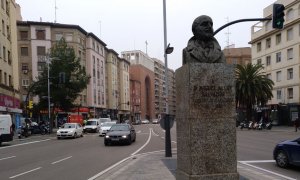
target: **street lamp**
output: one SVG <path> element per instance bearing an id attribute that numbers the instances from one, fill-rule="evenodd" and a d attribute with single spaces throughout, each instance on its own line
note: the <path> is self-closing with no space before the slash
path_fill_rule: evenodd
<path id="1" fill-rule="evenodd" d="M 51 105 L 50 98 L 50 69 L 49 71 L 50 67 L 49 69 L 50 59 L 48 55 L 47 62 L 47 77 L 48 93 L 48 111 L 49 127 L 50 127 L 49 132 L 50 134 L 52 131 L 52 126 L 53 124 L 51 120 L 51 114 L 50 112 L 51 108 L 50 103 Z"/>
<path id="2" fill-rule="evenodd" d="M 165 68 L 165 75 L 166 81 L 165 79 L 166 85 L 166 94 L 165 92 L 166 100 L 166 111 L 164 123 L 165 123 L 165 156 L 168 157 L 172 157 L 171 146 L 170 127 L 169 111 L 168 102 L 168 67 L 167 54 L 171 54 L 173 52 L 174 48 L 169 46 L 171 45 L 169 43 L 167 47 L 167 34 L 166 15 L 166 0 L 163 0 L 163 14 L 164 32 L 164 50 Z"/>

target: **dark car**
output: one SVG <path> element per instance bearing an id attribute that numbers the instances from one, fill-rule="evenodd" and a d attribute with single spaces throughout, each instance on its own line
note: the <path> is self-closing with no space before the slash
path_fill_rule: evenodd
<path id="1" fill-rule="evenodd" d="M 300 138 L 299 138 L 295 140 L 289 140 L 278 143 L 274 149 L 273 154 L 273 156 L 278 166 L 284 168 L 288 167 L 290 165 L 300 166 Z"/>
<path id="2" fill-rule="evenodd" d="M 129 124 L 114 124 L 114 126 L 113 124 L 108 132 L 107 132 L 105 136 L 104 141 L 105 146 L 106 146 L 113 143 L 125 143 L 129 145 L 136 140 L 136 134 L 135 130 L 133 126 Z"/>

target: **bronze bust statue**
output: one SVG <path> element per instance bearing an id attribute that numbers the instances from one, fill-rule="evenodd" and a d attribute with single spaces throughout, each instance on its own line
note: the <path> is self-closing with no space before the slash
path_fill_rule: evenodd
<path id="1" fill-rule="evenodd" d="M 190 63 L 200 62 L 201 63 L 224 63 L 226 62 L 225 57 L 223 53 L 219 44 L 213 35 L 213 23 L 212 19 L 208 16 L 204 15 L 201 15 L 195 19 L 192 25 L 192 31 L 194 35 L 195 36 L 191 37 L 186 48 L 183 49 L 183 64 Z"/>

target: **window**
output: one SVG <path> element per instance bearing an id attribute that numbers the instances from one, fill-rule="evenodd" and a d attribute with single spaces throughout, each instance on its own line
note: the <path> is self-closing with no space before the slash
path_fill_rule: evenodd
<path id="1" fill-rule="evenodd" d="M 291 49 L 287 49 L 287 58 L 288 60 L 293 59 L 293 48 L 289 48 Z"/>
<path id="2" fill-rule="evenodd" d="M 276 45 L 280 44 L 281 42 L 281 34 L 282 33 L 276 35 Z"/>
<path id="3" fill-rule="evenodd" d="M 258 59 L 257 62 L 257 64 L 262 64 L 262 60 L 260 59 Z"/>
<path id="4" fill-rule="evenodd" d="M 288 88 L 288 97 L 289 99 L 293 99 L 293 88 Z"/>
<path id="5" fill-rule="evenodd" d="M 261 42 L 260 42 L 258 43 L 257 44 L 257 52 L 261 51 Z"/>
<path id="6" fill-rule="evenodd" d="M 36 30 L 36 39 L 41 40 L 45 40 L 46 39 L 45 30 Z"/>
<path id="7" fill-rule="evenodd" d="M 266 73 L 266 77 L 271 80 L 272 79 L 271 74 L 271 73 L 267 74 Z"/>
<path id="8" fill-rule="evenodd" d="M 1 0 L 1 5 L 2 9 L 5 9 L 4 4 L 4 0 Z"/>
<path id="9" fill-rule="evenodd" d="M 28 70 L 28 63 L 22 63 L 22 70 Z"/>
<path id="10" fill-rule="evenodd" d="M 3 19 L 2 22 L 2 34 L 5 35 L 5 24 Z"/>
<path id="11" fill-rule="evenodd" d="M 281 90 L 277 90 L 277 99 L 280 100 L 281 98 Z"/>
<path id="12" fill-rule="evenodd" d="M 288 70 L 287 68 L 287 78 L 288 80 L 293 79 L 293 68 L 289 68 Z"/>
<path id="13" fill-rule="evenodd" d="M 266 64 L 267 66 L 271 65 L 271 56 L 266 56 Z"/>
<path id="14" fill-rule="evenodd" d="M 269 39 L 266 39 L 266 49 L 267 49 L 271 47 L 271 38 L 267 38 Z"/>
<path id="15" fill-rule="evenodd" d="M 29 86 L 29 79 L 22 79 L 22 86 Z"/>
<path id="16" fill-rule="evenodd" d="M 281 71 L 277 71 L 276 74 L 276 81 L 279 82 L 281 81 Z"/>
<path id="17" fill-rule="evenodd" d="M 6 60 L 6 49 L 4 45 L 3 47 L 3 58 L 5 62 Z"/>
<path id="18" fill-rule="evenodd" d="M 13 76 L 9 75 L 8 80 L 8 84 L 9 86 L 13 86 L 12 81 L 12 77 Z"/>
<path id="19" fill-rule="evenodd" d="M 60 41 L 61 39 L 62 37 L 63 39 L 63 34 L 61 33 L 56 33 L 55 35 L 55 39 L 56 41 Z"/>
<path id="20" fill-rule="evenodd" d="M 2 77 L 2 70 L 0 70 L 0 84 L 4 83 L 3 82 Z"/>
<path id="21" fill-rule="evenodd" d="M 294 17 L 294 10 L 293 9 L 289 9 L 286 14 L 286 20 L 288 21 L 293 19 Z"/>
<path id="22" fill-rule="evenodd" d="M 21 47 L 21 56 L 28 56 L 28 47 Z"/>
<path id="23" fill-rule="evenodd" d="M 10 29 L 8 25 L 7 25 L 6 29 L 7 35 L 7 39 L 10 40 L 10 36 L 11 32 L 10 34 Z"/>
<path id="24" fill-rule="evenodd" d="M 7 74 L 8 73 L 4 72 L 4 84 L 7 85 Z"/>
<path id="25" fill-rule="evenodd" d="M 38 71 L 43 71 L 44 66 L 45 68 L 46 63 L 44 62 L 38 62 L 37 66 L 38 65 L 37 69 L 38 67 Z"/>
<path id="26" fill-rule="evenodd" d="M 46 50 L 45 46 L 37 46 L 37 55 L 40 56 L 45 56 L 46 54 Z"/>
<path id="27" fill-rule="evenodd" d="M 282 62 L 281 61 L 281 52 L 277 52 L 279 53 L 276 53 L 276 63 Z"/>
<path id="28" fill-rule="evenodd" d="M 20 36 L 21 40 L 28 40 L 28 31 L 20 31 Z"/>
<path id="29" fill-rule="evenodd" d="M 293 39 L 293 29 L 291 28 L 292 29 L 288 29 L 287 32 L 287 41 L 289 41 Z"/>
<path id="30" fill-rule="evenodd" d="M 10 51 L 6 52 L 8 53 L 8 64 L 11 65 L 12 61 L 11 52 Z"/>
<path id="31" fill-rule="evenodd" d="M 73 34 L 71 33 L 67 33 L 66 36 L 66 41 L 68 42 L 72 42 L 73 40 Z"/>

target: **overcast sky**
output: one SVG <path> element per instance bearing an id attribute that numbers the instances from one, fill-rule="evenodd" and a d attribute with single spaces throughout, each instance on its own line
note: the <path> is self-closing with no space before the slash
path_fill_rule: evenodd
<path id="1" fill-rule="evenodd" d="M 113 49 L 120 54 L 122 51 L 135 50 L 141 50 L 146 53 L 146 41 L 148 42 L 147 51 L 149 56 L 160 59 L 164 62 L 163 52 L 164 50 L 163 15 L 163 0 L 56 0 L 56 22 L 66 24 L 75 24 L 80 26 L 88 32 L 92 32 L 108 45 L 107 47 Z M 167 37 L 168 41 L 174 48 L 174 52 L 168 56 L 168 67 L 175 70 L 182 66 L 182 50 L 187 44 L 188 39 L 192 36 L 191 26 L 194 19 L 201 15 L 208 15 L 214 20 L 214 30 L 231 21 L 247 18 L 262 18 L 264 8 L 276 1 L 274 0 L 177 0 L 166 0 L 167 20 Z M 15 0 L 21 7 L 21 13 L 24 21 L 33 21 L 54 22 L 55 18 L 55 0 Z M 229 37 L 229 44 L 235 44 L 235 47 L 249 47 L 249 43 L 251 36 L 250 27 L 257 22 L 242 22 L 231 26 L 219 32 L 216 37 L 222 48 L 226 47 Z"/>

